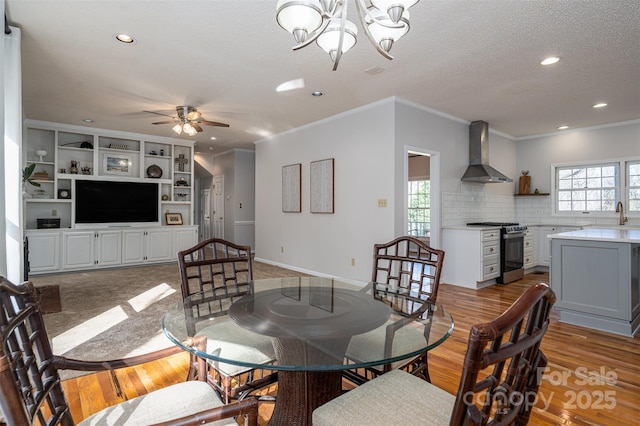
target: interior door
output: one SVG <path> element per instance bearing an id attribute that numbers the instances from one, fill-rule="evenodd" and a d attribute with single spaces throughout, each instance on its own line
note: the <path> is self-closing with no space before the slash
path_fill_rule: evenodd
<path id="1" fill-rule="evenodd" d="M 213 211 L 211 212 L 213 216 L 213 237 L 224 239 L 224 176 L 217 176 L 213 178 Z"/>
<path id="2" fill-rule="evenodd" d="M 205 189 L 201 191 L 200 204 L 200 212 L 201 236 L 200 234 L 201 241 L 206 240 L 212 237 L 211 232 L 212 228 L 211 217 L 211 195 L 210 197 L 211 189 Z"/>

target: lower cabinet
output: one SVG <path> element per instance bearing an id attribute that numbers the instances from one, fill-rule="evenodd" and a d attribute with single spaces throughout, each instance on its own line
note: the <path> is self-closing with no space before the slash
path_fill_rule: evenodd
<path id="1" fill-rule="evenodd" d="M 49 230 L 28 230 L 25 234 L 29 241 L 29 265 L 31 274 L 47 273 L 143 264 L 167 262 L 177 258 L 176 252 L 197 244 L 197 226 L 187 226 L 173 227 L 166 226 L 149 228 L 132 228 L 112 230 L 79 230 L 71 229 Z"/>
<path id="2" fill-rule="evenodd" d="M 118 265 L 121 263 L 121 231 L 81 231 L 77 232 L 62 232 L 63 250 L 63 261 L 62 270 L 80 269 Z"/>
<path id="3" fill-rule="evenodd" d="M 123 235 L 122 254 L 123 252 L 122 263 L 127 264 L 137 264 L 149 262 L 155 262 L 168 261 L 176 257 L 171 255 L 174 248 L 172 234 L 176 234 L 166 227 L 160 229 L 126 230 L 122 231 Z M 194 231 L 189 229 L 188 234 L 193 235 Z M 193 241 L 192 245 L 196 244 Z"/>
<path id="4" fill-rule="evenodd" d="M 538 232 L 537 227 L 528 227 L 527 231 L 525 235 L 524 240 L 523 260 L 525 271 L 531 269 L 538 265 L 538 259 L 537 244 Z"/>
<path id="5" fill-rule="evenodd" d="M 500 275 L 500 228 L 485 229 L 479 228 L 444 228 L 443 233 L 443 249 L 446 254 L 441 281 L 447 283 L 475 289 L 485 287 L 494 283 L 496 278 Z"/>
<path id="6" fill-rule="evenodd" d="M 29 262 L 29 272 L 33 274 L 57 271 L 60 269 L 60 259 L 61 237 L 60 232 L 54 231 L 25 232 L 28 242 L 28 259 L 24 260 Z"/>

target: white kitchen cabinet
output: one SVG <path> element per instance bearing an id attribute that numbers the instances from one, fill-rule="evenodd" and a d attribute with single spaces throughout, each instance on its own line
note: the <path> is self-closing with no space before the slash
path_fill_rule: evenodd
<path id="1" fill-rule="evenodd" d="M 24 235 L 28 238 L 29 250 L 28 260 L 30 273 L 42 273 L 56 271 L 60 268 L 60 232 L 56 231 L 35 231 L 31 232 L 27 231 Z"/>
<path id="2" fill-rule="evenodd" d="M 443 269 L 441 282 L 472 288 L 481 288 L 495 283 L 495 279 L 500 275 L 500 228 L 444 228 L 443 233 L 443 249 L 446 255 Z"/>
<path id="3" fill-rule="evenodd" d="M 525 270 L 533 268 L 538 265 L 537 239 L 538 237 L 538 227 L 528 227 L 527 231 L 525 235 L 524 240 L 523 261 Z"/>
<path id="4" fill-rule="evenodd" d="M 540 226 L 539 229 L 538 245 L 539 247 L 538 249 L 539 265 L 548 267 L 550 266 L 551 250 L 551 241 L 547 236 L 550 234 L 572 231 L 582 229 L 578 226 Z"/>

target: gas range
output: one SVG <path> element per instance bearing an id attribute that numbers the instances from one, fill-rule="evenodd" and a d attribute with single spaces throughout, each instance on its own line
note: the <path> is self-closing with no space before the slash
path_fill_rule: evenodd
<path id="1" fill-rule="evenodd" d="M 472 223 L 467 223 L 467 226 L 483 226 L 498 227 L 502 228 L 503 232 L 508 234 L 515 233 L 522 233 L 526 231 L 527 227 L 516 222 L 474 222 Z"/>

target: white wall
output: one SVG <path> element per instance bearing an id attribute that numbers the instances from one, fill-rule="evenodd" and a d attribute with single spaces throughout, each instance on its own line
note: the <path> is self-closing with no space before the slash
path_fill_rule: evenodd
<path id="1" fill-rule="evenodd" d="M 391 240 L 394 235 L 394 181 L 395 169 L 393 140 L 394 118 L 394 104 L 392 100 L 384 100 L 256 143 L 256 258 L 267 262 L 365 283 L 371 276 L 372 247 L 375 242 Z M 309 174 L 310 162 L 330 158 L 335 158 L 335 214 L 310 214 L 310 187 Z M 302 163 L 302 213 L 282 213 L 282 166 Z M 388 208 L 377 208 L 377 201 L 382 198 L 388 199 Z M 355 258 L 355 266 L 351 266 L 351 258 Z"/>
<path id="2" fill-rule="evenodd" d="M 439 153 L 441 190 L 453 196 L 482 198 L 481 207 L 490 209 L 496 199 L 508 199 L 509 214 L 515 217 L 514 184 L 461 184 L 460 179 L 468 163 L 468 122 L 443 115 L 400 99 L 391 98 L 258 142 L 256 146 L 256 259 L 300 270 L 364 282 L 370 278 L 373 243 L 392 240 L 395 236 L 404 234 L 405 212 L 404 202 L 406 147 L 410 146 Z M 309 214 L 309 161 L 335 157 L 335 215 Z M 281 166 L 302 163 L 302 213 L 282 213 L 281 198 Z M 515 176 L 515 142 L 509 138 L 491 133 L 491 165 L 509 176 Z M 468 210 L 456 212 L 456 219 L 465 224 L 465 217 L 484 214 L 477 206 L 469 205 Z M 387 208 L 377 208 L 377 200 L 387 198 Z M 500 207 L 496 214 L 504 214 L 504 208 Z M 351 266 L 351 258 L 355 258 L 357 266 Z"/>
<path id="3" fill-rule="evenodd" d="M 517 170 L 529 170 L 532 179 L 531 190 L 538 188 L 541 192 L 548 193 L 551 189 L 551 164 L 591 161 L 617 160 L 632 157 L 640 157 L 640 121 L 636 121 L 571 131 L 517 141 Z M 610 218 L 592 218 L 557 216 L 552 215 L 552 196 L 543 197 L 517 197 L 517 217 L 520 222 L 532 224 L 583 224 L 590 223 L 612 225 L 617 224 L 618 215 L 612 213 Z M 629 217 L 629 225 L 640 225 L 640 217 Z"/>
<path id="4" fill-rule="evenodd" d="M 22 140 L 21 55 L 20 51 L 21 39 L 20 29 L 11 26 L 12 34 L 4 35 L 0 52 L 1 63 L 0 68 L 0 76 L 2 80 L 2 104 L 1 108 L 2 116 L 2 128 L 4 137 L 0 153 L 0 164 L 2 164 L 0 198 L 0 208 L 2 220 L 0 227 L 0 275 L 4 276 L 14 283 L 20 283 L 24 280 L 23 269 L 22 209 L 21 188 Z"/>

